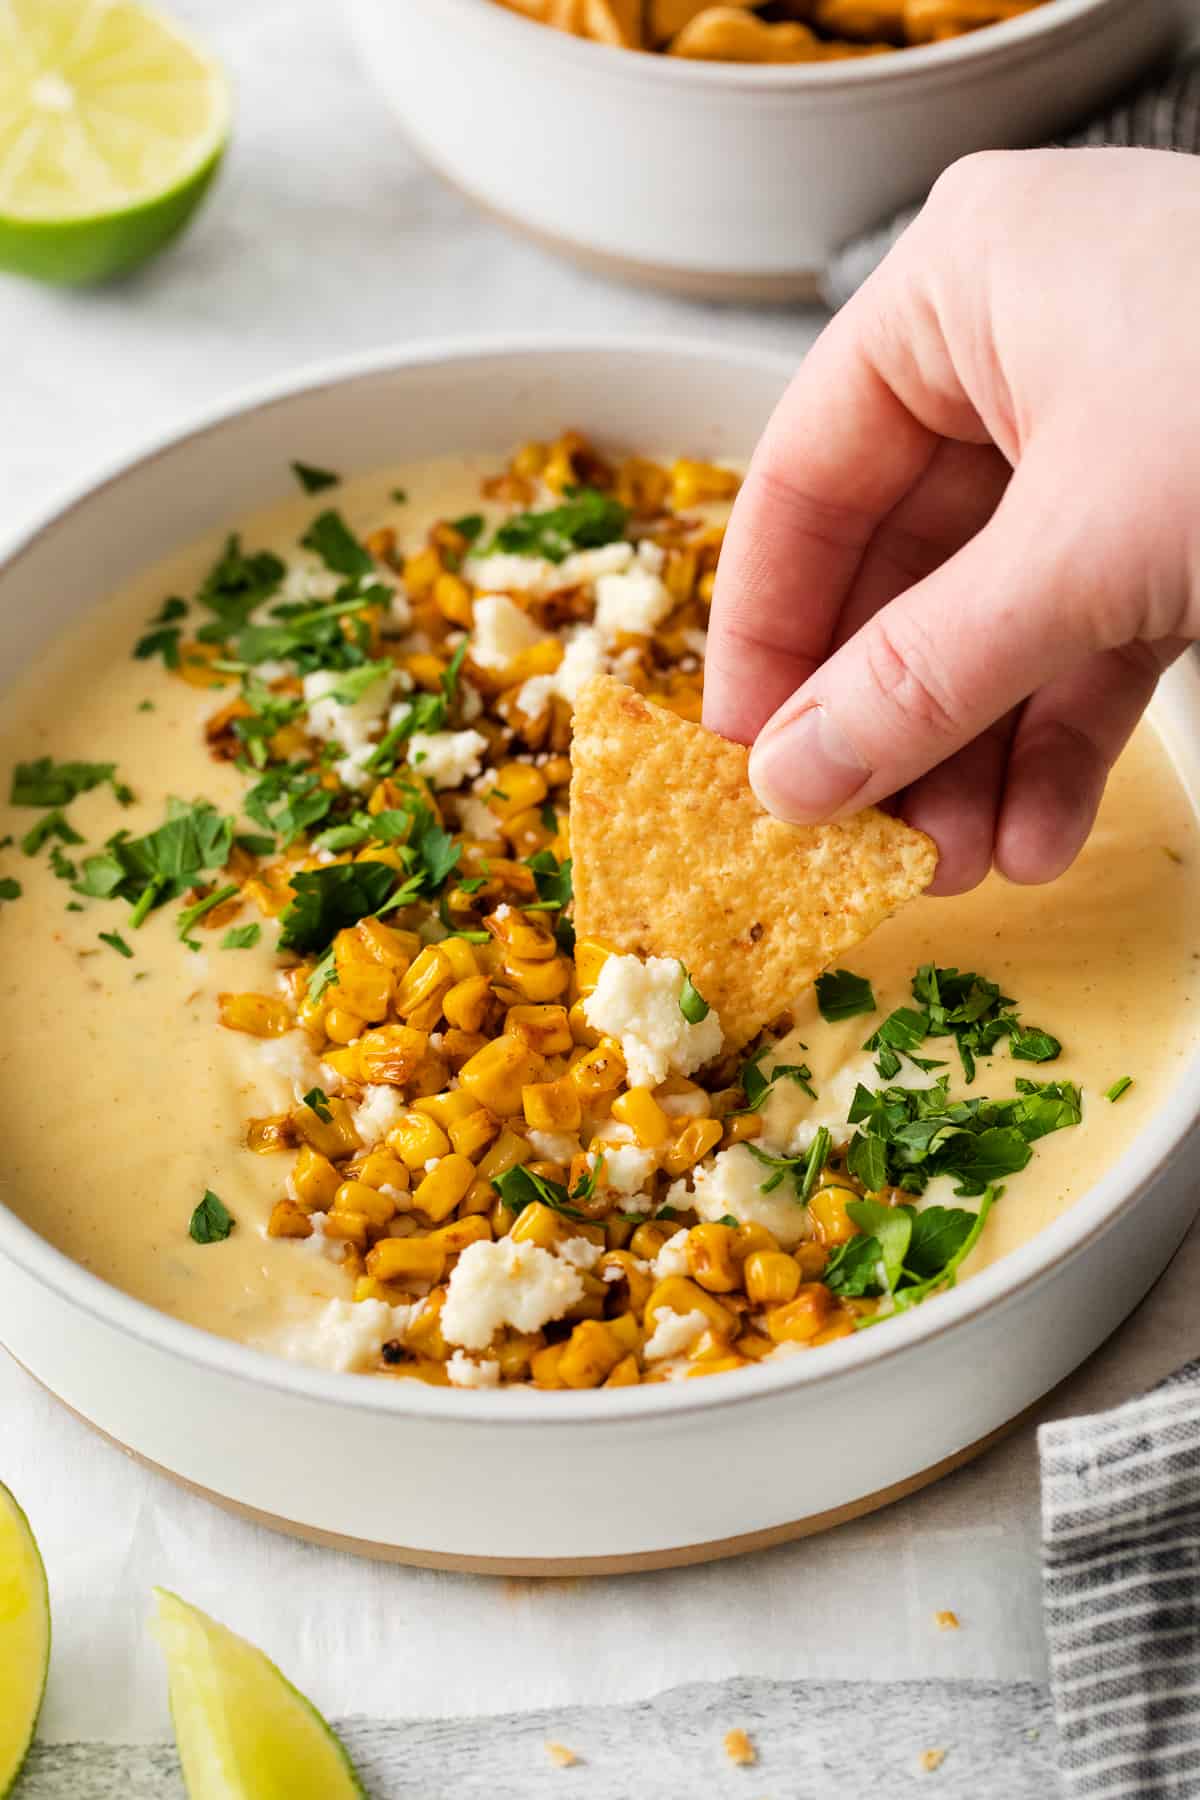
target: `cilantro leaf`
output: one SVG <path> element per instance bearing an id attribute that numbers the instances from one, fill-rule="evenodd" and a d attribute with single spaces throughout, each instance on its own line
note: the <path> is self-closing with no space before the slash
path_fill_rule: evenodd
<path id="1" fill-rule="evenodd" d="M 235 884 L 229 884 L 218 889 L 208 896 L 200 899 L 180 912 L 176 921 L 178 937 L 190 948 L 199 949 L 199 942 L 188 937 L 191 926 L 208 913 L 238 894 L 239 890 Z"/>
<path id="2" fill-rule="evenodd" d="M 399 878 L 395 869 L 383 863 L 357 862 L 295 872 L 289 879 L 296 896 L 281 914 L 280 948 L 309 952 L 324 951 L 340 929 L 352 926 L 362 918 L 376 913 L 394 891 Z"/>
<path id="3" fill-rule="evenodd" d="M 340 674 L 337 683 L 330 691 L 331 697 L 341 705 L 353 705 L 363 697 L 369 690 L 394 672 L 394 664 L 386 659 L 365 663 Z"/>
<path id="4" fill-rule="evenodd" d="M 353 578 L 369 575 L 374 569 L 373 559 L 350 530 L 339 513 L 331 509 L 318 515 L 300 541 L 302 546 L 313 551 L 334 572 Z"/>
<path id="5" fill-rule="evenodd" d="M 452 530 L 465 539 L 468 544 L 473 544 L 483 531 L 485 523 L 484 516 L 478 513 L 464 515 L 449 522 Z"/>
<path id="6" fill-rule="evenodd" d="M 776 1063 L 767 1074 L 762 1071 L 761 1063 L 772 1047 L 764 1043 L 743 1065 L 738 1075 L 738 1084 L 746 1097 L 746 1106 L 743 1110 L 749 1112 L 758 1111 L 764 1105 L 776 1083 L 784 1079 L 794 1081 L 811 1098 L 817 1098 L 815 1089 L 811 1085 L 811 1069 L 805 1064 L 796 1065 Z"/>
<path id="7" fill-rule="evenodd" d="M 1105 1093 L 1105 1098 L 1112 1103 L 1116 1103 L 1133 1084 L 1132 1076 L 1125 1075 L 1117 1080 Z"/>
<path id="8" fill-rule="evenodd" d="M 546 906 L 561 908 L 567 906 L 573 898 L 572 861 L 568 858 L 559 863 L 551 850 L 543 849 L 526 859 L 526 864 L 534 875 L 539 902 Z"/>
<path id="9" fill-rule="evenodd" d="M 329 1123 L 332 1119 L 332 1114 L 326 1093 L 319 1086 L 315 1086 L 303 1095 L 303 1103 L 311 1109 L 322 1122 Z"/>
<path id="10" fill-rule="evenodd" d="M 255 610 L 276 592 L 286 572 L 285 564 L 273 553 L 265 550 L 248 555 L 243 553 L 239 534 L 230 534 L 222 552 L 207 574 L 196 596 L 197 602 L 216 615 L 213 622 L 200 628 L 196 636 L 203 642 L 223 642 L 244 627 Z"/>
<path id="11" fill-rule="evenodd" d="M 220 948 L 233 950 L 251 948 L 258 942 L 261 935 L 261 925 L 257 922 L 252 922 L 242 926 L 230 927 L 221 939 Z"/>
<path id="12" fill-rule="evenodd" d="M 553 563 L 561 563 L 572 550 L 597 547 L 622 539 L 628 522 L 629 510 L 614 498 L 587 487 L 566 487 L 562 504 L 548 510 L 515 515 L 499 526 L 484 553 L 498 552 L 541 557 Z"/>
<path id="13" fill-rule="evenodd" d="M 871 983 L 847 970 L 841 969 L 835 971 L 827 971 L 818 977 L 815 984 L 819 1009 L 823 1018 L 829 1022 L 836 1022 L 876 1010 L 876 1002 Z"/>
<path id="14" fill-rule="evenodd" d="M 1037 1062 L 1054 1060 L 1061 1054 L 1062 1046 L 1060 1041 L 1040 1028 L 1019 1026 L 1013 1033 L 1010 1040 L 1010 1054 L 1015 1059 Z"/>
<path id="15" fill-rule="evenodd" d="M 887 1291 L 892 1292 L 899 1282 L 913 1235 L 914 1208 L 887 1206 L 873 1201 L 855 1199 L 846 1204 L 846 1214 L 860 1230 L 878 1244 L 884 1272 L 884 1284 Z"/>
<path id="16" fill-rule="evenodd" d="M 135 643 L 133 655 L 137 660 L 149 660 L 156 656 L 161 655 L 165 669 L 176 670 L 181 666 L 180 642 L 182 634 L 180 626 L 154 627 L 140 636 Z"/>
<path id="17" fill-rule="evenodd" d="M 830 1130 L 822 1126 L 816 1132 L 812 1143 L 807 1151 L 793 1156 L 771 1153 L 748 1141 L 745 1146 L 755 1160 L 773 1171 L 770 1177 L 761 1184 L 761 1192 L 768 1193 L 779 1187 L 788 1175 L 792 1178 L 798 1201 L 807 1203 L 818 1177 L 828 1158 L 831 1142 Z"/>
<path id="18" fill-rule="evenodd" d="M 198 1244 L 204 1245 L 224 1241 L 234 1228 L 235 1222 L 220 1198 L 210 1190 L 206 1189 L 203 1198 L 193 1211 L 189 1223 L 189 1235 Z"/>
<path id="19" fill-rule="evenodd" d="M 134 956 L 133 950 L 122 936 L 117 931 L 111 932 L 101 932 L 97 935 L 101 941 L 107 944 L 125 958 L 130 959 Z"/>
<path id="20" fill-rule="evenodd" d="M 206 869 L 222 867 L 228 859 L 233 842 L 233 821 L 205 800 L 192 804 L 170 801 L 168 820 L 154 831 L 134 840 L 118 833 L 102 852 L 84 859 L 77 891 L 94 898 L 122 897 L 135 906 L 135 923 L 140 923 L 146 912 L 195 885 Z"/>
<path id="21" fill-rule="evenodd" d="M 13 773 L 10 797 L 11 804 L 41 807 L 62 807 L 81 793 L 89 791 L 105 783 L 113 784 L 116 771 L 116 763 L 54 762 L 48 755 L 29 763 L 18 763 Z"/>
<path id="22" fill-rule="evenodd" d="M 73 829 L 60 808 L 54 808 L 44 814 L 21 840 L 21 849 L 26 856 L 34 856 L 49 838 L 54 837 L 69 845 L 77 845 L 85 841 L 82 835 Z"/>
<path id="23" fill-rule="evenodd" d="M 566 1188 L 562 1185 L 538 1174 L 524 1165 L 517 1166 L 492 1179 L 492 1185 L 507 1208 L 518 1214 L 528 1205 L 539 1201 L 555 1212 L 575 1221 L 589 1222 L 589 1215 L 571 1205 Z M 593 1182 L 599 1167 L 598 1163 L 591 1173 Z M 586 1197 L 577 1190 L 571 1198 Z"/>
<path id="24" fill-rule="evenodd" d="M 341 477 L 336 473 L 293 459 L 290 466 L 303 490 L 307 493 L 315 493 L 339 484 Z"/>
<path id="25" fill-rule="evenodd" d="M 2 877 L 0 881 L 0 902 L 13 900 L 20 897 L 23 890 L 20 882 L 13 877 Z"/>
<path id="26" fill-rule="evenodd" d="M 333 794 L 321 784 L 320 778 L 303 761 L 274 766 L 246 793 L 242 806 L 249 818 L 277 838 L 282 849 L 327 816 L 333 804 Z M 268 854 L 275 848 L 273 839 L 269 849 L 254 853 Z"/>

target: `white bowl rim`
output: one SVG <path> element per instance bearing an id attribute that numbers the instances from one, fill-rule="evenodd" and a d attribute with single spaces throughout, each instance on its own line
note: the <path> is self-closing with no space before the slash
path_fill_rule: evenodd
<path id="1" fill-rule="evenodd" d="M 824 1347 L 819 1356 L 797 1355 L 728 1375 L 611 1390 L 549 1391 L 521 1388 L 482 1392 L 429 1386 L 415 1379 L 393 1381 L 322 1369 L 268 1354 L 172 1317 L 104 1281 L 49 1244 L 0 1202 L 0 1254 L 46 1289 L 98 1321 L 162 1353 L 297 1400 L 447 1423 L 602 1426 L 768 1402 L 791 1390 L 862 1375 L 883 1360 L 928 1343 L 1052 1279 L 1059 1264 L 1104 1234 L 1160 1173 L 1200 1121 L 1200 1054 L 1198 1049 L 1181 1071 L 1161 1109 L 1107 1173 L 1047 1228 L 964 1283 L 878 1328 Z M 179 423 L 159 429 L 85 478 L 73 482 L 0 547 L 0 584 L 28 549 L 74 510 L 186 440 L 215 434 L 244 414 L 286 403 L 300 395 L 425 365 L 513 357 L 597 356 L 695 358 L 700 375 L 714 360 L 786 377 L 796 365 L 780 352 L 728 347 L 718 340 L 693 337 L 507 334 L 495 337 L 431 339 L 417 345 L 379 348 L 312 364 L 241 390 Z M 1185 664 L 1200 696 L 1200 662 Z"/>
<path id="2" fill-rule="evenodd" d="M 473 14 L 476 21 L 502 38 L 515 32 L 533 49 L 532 32 L 545 41 L 546 58 L 561 57 L 596 72 L 622 73 L 631 79 L 687 83 L 733 89 L 825 90 L 895 84 L 1025 51 L 1040 39 L 1066 32 L 1095 13 L 1113 8 L 1120 0 L 1052 0 L 1028 13 L 941 42 L 898 50 L 894 56 L 856 57 L 817 63 L 779 64 L 712 62 L 630 50 L 574 36 L 525 17 L 495 0 L 423 0 L 427 6 Z"/>

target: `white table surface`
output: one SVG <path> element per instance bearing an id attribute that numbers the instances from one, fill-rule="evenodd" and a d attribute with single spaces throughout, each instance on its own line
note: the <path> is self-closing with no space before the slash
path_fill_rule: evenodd
<path id="1" fill-rule="evenodd" d="M 588 1583 L 494 1581 L 378 1567 L 292 1543 L 221 1514 L 103 1445 L 0 1356 L 0 1475 L 25 1501 L 47 1555 L 55 1608 L 55 1654 L 40 1746 L 21 1793 L 29 1800 L 177 1795 L 161 1669 L 143 1626 L 152 1582 L 174 1587 L 261 1643 L 346 1731 L 377 1796 L 570 1793 L 587 1796 L 722 1794 L 799 1797 L 932 1790 L 975 1800 L 1047 1800 L 1054 1788 L 1038 1590 L 1038 1507 L 1033 1426 L 935 1490 L 820 1540 L 705 1569 Z M 630 291 L 578 272 L 507 236 L 423 171 L 360 72 L 336 8 L 309 0 L 175 0 L 234 70 L 239 114 L 232 154 L 213 202 L 181 245 L 135 279 L 100 293 L 59 293 L 0 279 L 0 341 L 7 358 L 0 398 L 0 539 L 106 458 L 238 386 L 332 354 L 443 335 L 537 329 L 685 333 L 803 352 L 822 322 L 811 310 L 730 310 Z M 1192 1301 L 1200 1271 L 1200 1235 L 1194 1234 L 1147 1306 L 1045 1409 L 1046 1416 L 1104 1407 L 1139 1391 L 1196 1351 Z M 750 1775 L 724 1763 L 719 1738 L 736 1723 L 752 1728 L 762 1760 Z M 567 1741 L 586 1761 L 568 1774 L 550 1768 L 543 1739 Z M 935 1744 L 949 1750 L 937 1776 L 918 1774 L 916 1753 Z M 964 1628 L 939 1633 L 932 1613 L 953 1607 Z"/>

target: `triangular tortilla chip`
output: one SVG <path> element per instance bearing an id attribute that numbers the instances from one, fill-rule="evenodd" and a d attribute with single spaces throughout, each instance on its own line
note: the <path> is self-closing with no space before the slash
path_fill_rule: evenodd
<path id="1" fill-rule="evenodd" d="M 840 822 L 810 827 L 792 827 L 764 812 L 748 784 L 748 750 L 652 704 L 626 685 L 603 675 L 590 681 L 578 697 L 573 727 L 570 827 L 577 933 L 627 953 L 676 957 L 686 965 L 699 992 L 719 1014 L 727 1048 L 740 1047 L 799 996 L 826 967 L 929 885 L 936 867 L 937 849 L 926 835 L 873 808 Z"/>

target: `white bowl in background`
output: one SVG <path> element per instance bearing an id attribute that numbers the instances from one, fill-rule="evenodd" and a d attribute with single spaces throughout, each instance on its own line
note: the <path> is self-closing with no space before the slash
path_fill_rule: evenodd
<path id="1" fill-rule="evenodd" d="M 590 1392 L 461 1391 L 292 1365 L 179 1322 L 110 1287 L 26 1228 L 0 1200 L 0 1342 L 53 1393 L 119 1443 L 198 1489 L 300 1534 L 400 1560 L 524 1573 L 598 1572 L 710 1558 L 821 1527 L 894 1497 L 965 1457 L 1065 1377 L 1122 1321 L 1165 1266 L 1200 1204 L 1187 1149 L 1200 1143 L 1200 1055 L 1187 1064 L 1163 1110 L 1095 1187 L 1045 1232 L 955 1290 L 879 1328 L 809 1355 L 699 1381 Z M 380 353 L 297 376 L 199 420 L 89 482 L 0 556 L 0 669 L 7 680 L 56 634 L 153 561 L 291 490 L 287 459 L 306 444 L 332 467 L 356 472 L 395 460 L 472 449 L 501 450 L 572 424 L 625 447 L 745 458 L 791 371 L 784 360 L 697 343 L 433 346 L 416 352 Z M 1200 662 L 1187 657 L 1163 681 L 1155 711 L 1192 796 L 1200 797 Z"/>
<path id="2" fill-rule="evenodd" d="M 923 195 L 945 166 L 975 149 L 1031 145 L 1082 120 L 1165 51 L 1177 28 L 1177 0 L 1055 0 L 1017 19 L 951 41 L 880 57 L 807 65 L 761 66 L 696 62 L 599 46 L 528 21 L 490 0 L 349 0 L 349 9 L 366 66 L 426 161 L 483 207 L 561 251 L 620 275 L 703 297 L 773 300 L 813 297 L 815 276 L 847 241 Z"/>

